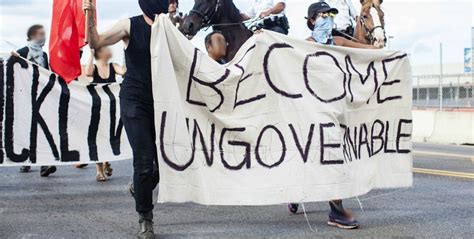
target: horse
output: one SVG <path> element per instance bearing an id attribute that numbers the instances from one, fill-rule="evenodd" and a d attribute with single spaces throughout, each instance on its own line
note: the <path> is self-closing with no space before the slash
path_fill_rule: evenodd
<path id="1" fill-rule="evenodd" d="M 361 43 L 373 45 L 378 46 L 384 46 L 386 42 L 385 28 L 384 13 L 381 7 L 382 2 L 383 4 L 383 0 L 360 0 L 362 7 L 360 13 L 360 17 L 357 18 L 355 31 L 354 36 L 357 41 Z"/>
<path id="2" fill-rule="evenodd" d="M 201 29 L 207 27 L 213 27 L 213 30 L 222 32 L 225 38 L 228 40 L 227 53 L 224 60 L 228 61 L 232 59 L 240 48 L 253 34 L 243 23 L 240 11 L 235 5 L 232 0 L 195 0 L 195 3 L 192 9 L 184 19 L 183 23 L 179 29 L 187 36 L 192 37 Z"/>

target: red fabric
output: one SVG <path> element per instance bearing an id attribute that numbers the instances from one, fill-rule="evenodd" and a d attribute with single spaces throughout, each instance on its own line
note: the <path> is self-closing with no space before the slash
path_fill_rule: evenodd
<path id="1" fill-rule="evenodd" d="M 69 83 L 81 75 L 80 50 L 86 44 L 85 39 L 85 15 L 82 10 L 82 0 L 53 0 L 53 9 L 51 30 L 49 51 L 50 55 L 50 63 L 51 69 Z"/>

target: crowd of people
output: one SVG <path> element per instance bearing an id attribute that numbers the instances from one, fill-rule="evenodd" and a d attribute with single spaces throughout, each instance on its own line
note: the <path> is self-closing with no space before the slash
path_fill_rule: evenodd
<path id="1" fill-rule="evenodd" d="M 119 21 L 112 28 L 100 34 L 93 18 L 96 10 L 94 3 L 89 0 L 83 0 L 83 10 L 93 13 L 88 15 L 90 24 L 86 29 L 89 36 L 89 45 L 92 50 L 86 69 L 86 75 L 90 77 L 92 83 L 97 84 L 116 82 L 116 75 L 124 76 L 120 94 L 121 116 L 127 135 L 133 151 L 133 162 L 134 174 L 131 189 L 136 202 L 136 209 L 139 219 L 139 228 L 138 238 L 154 238 L 153 221 L 153 209 L 152 192 L 159 182 L 157 154 L 155 140 L 156 139 L 151 76 L 151 62 L 150 49 L 151 27 L 157 14 L 169 13 L 171 18 L 177 14 L 178 0 L 139 0 L 138 2 L 143 14 Z M 354 24 L 358 14 L 350 0 L 327 0 L 313 3 L 308 7 L 307 20 L 307 26 L 313 33 L 306 40 L 321 44 L 373 49 L 378 47 L 359 43 L 352 41 L 354 33 Z M 284 0 L 254 0 L 251 8 L 247 11 L 241 13 L 242 21 L 258 17 L 265 19 L 261 28 L 283 34 L 289 34 L 289 21 L 284 12 L 288 3 Z M 22 57 L 43 67 L 48 68 L 48 56 L 42 49 L 46 41 L 44 28 L 38 24 L 29 28 L 27 35 L 28 45 L 12 54 Z M 334 226 L 347 229 L 357 228 L 359 224 L 350 211 L 343 208 L 342 200 L 335 199 L 329 202 L 330 208 L 328 224 Z M 213 31 L 205 37 L 205 46 L 210 58 L 221 64 L 225 64 L 226 49 L 228 40 L 220 31 Z M 124 43 L 126 67 L 115 63 L 111 63 L 112 53 L 108 47 L 121 41 Z M 106 181 L 108 176 L 112 176 L 112 169 L 110 163 L 98 163 L 96 167 L 97 181 Z M 56 171 L 56 166 L 41 166 L 41 176 L 46 177 Z M 298 204 L 289 204 L 289 210 L 294 213 L 298 208 Z M 29 172 L 31 167 L 21 167 L 20 172 Z M 80 168 L 88 165 L 76 165 Z"/>

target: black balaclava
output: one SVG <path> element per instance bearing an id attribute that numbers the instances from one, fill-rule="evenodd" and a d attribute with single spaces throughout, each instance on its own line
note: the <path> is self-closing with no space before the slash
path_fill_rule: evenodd
<path id="1" fill-rule="evenodd" d="M 139 5 L 144 14 L 151 19 L 154 20 L 155 13 L 157 15 L 158 15 L 162 13 L 167 13 L 168 11 L 169 4 L 169 0 L 139 0 Z"/>

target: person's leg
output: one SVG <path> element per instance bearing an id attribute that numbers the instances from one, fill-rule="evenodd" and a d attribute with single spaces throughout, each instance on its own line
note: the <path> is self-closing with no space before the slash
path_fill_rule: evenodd
<path id="1" fill-rule="evenodd" d="M 96 181 L 101 182 L 103 182 L 107 180 L 107 179 L 104 174 L 104 167 L 103 163 L 97 163 L 96 166 Z"/>
<path id="2" fill-rule="evenodd" d="M 133 182 L 134 196 L 136 204 L 136 210 L 139 214 L 139 221 L 140 227 L 139 238 L 153 238 L 153 227 L 152 223 L 153 219 L 153 204 L 152 200 L 153 196 L 152 192 L 155 186 L 154 173 L 154 163 L 156 156 L 154 117 L 153 106 L 125 99 L 121 99 L 121 116 L 133 153 L 133 161 L 134 173 Z"/>
<path id="3" fill-rule="evenodd" d="M 110 163 L 109 162 L 105 162 L 104 165 L 104 170 L 105 174 L 109 177 L 111 177 L 113 173 L 113 170 Z"/>
<path id="4" fill-rule="evenodd" d="M 86 167 L 89 165 L 87 164 L 77 164 L 74 166 L 78 169 L 81 169 Z"/>
<path id="5" fill-rule="evenodd" d="M 333 201 L 329 201 L 329 203 L 331 211 L 333 211 L 342 213 L 344 212 L 343 203 L 342 205 L 342 200 L 331 200 Z"/>
<path id="6" fill-rule="evenodd" d="M 348 229 L 353 229 L 359 227 L 359 222 L 353 217 L 352 212 L 344 209 L 342 202 L 342 200 L 338 199 L 339 200 L 335 200 L 329 201 L 330 209 L 329 215 L 328 225 L 333 226 L 335 226 L 339 228 Z"/>

